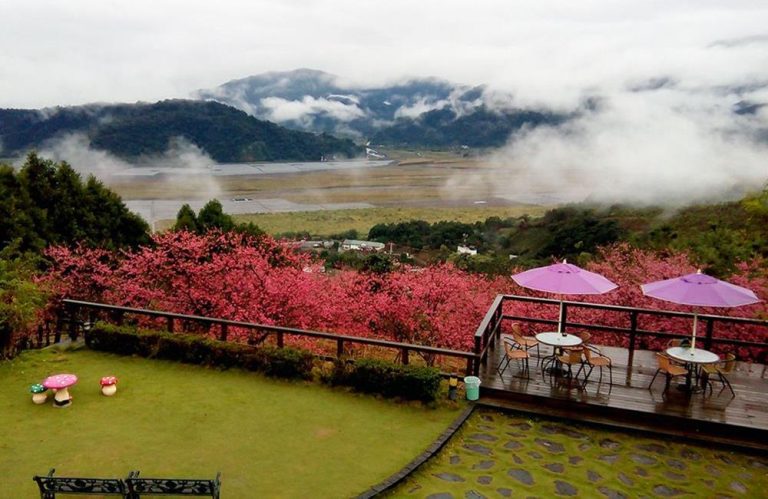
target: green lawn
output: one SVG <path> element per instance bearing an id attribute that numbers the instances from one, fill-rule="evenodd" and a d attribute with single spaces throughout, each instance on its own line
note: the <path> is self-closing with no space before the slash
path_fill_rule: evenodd
<path id="1" fill-rule="evenodd" d="M 350 497 L 390 475 L 426 448 L 457 415 L 457 410 L 446 408 L 430 409 L 385 401 L 307 383 L 278 381 L 238 370 L 222 371 L 169 362 L 117 356 L 82 349 L 60 353 L 50 349 L 25 353 L 13 361 L 0 362 L 0 426 L 4 430 L 0 445 L 0 498 L 36 497 L 33 474 L 44 474 L 53 466 L 59 475 L 121 477 L 136 468 L 146 476 L 185 477 L 212 477 L 221 470 L 224 497 Z M 74 398 L 70 408 L 56 409 L 49 403 L 33 405 L 28 387 L 53 373 L 77 373 L 80 382 L 70 390 Z M 99 377 L 114 374 L 120 379 L 115 397 L 104 397 L 99 390 Z"/>

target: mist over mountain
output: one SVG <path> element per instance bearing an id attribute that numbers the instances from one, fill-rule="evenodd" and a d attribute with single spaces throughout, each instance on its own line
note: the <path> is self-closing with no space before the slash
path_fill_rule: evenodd
<path id="1" fill-rule="evenodd" d="M 465 144 L 480 147 L 502 146 L 519 128 L 561 123 L 567 117 L 546 109 L 523 109 L 515 107 L 512 94 L 492 91 L 485 86 L 465 86 L 434 78 L 412 79 L 386 86 L 367 88 L 346 84 L 337 76 L 317 70 L 299 69 L 287 72 L 271 72 L 231 81 L 211 90 L 199 90 L 196 95 L 200 98 L 226 103 L 258 118 L 272 121 L 291 128 L 310 131 L 321 131 L 338 135 L 365 138 L 388 145 L 448 147 Z"/>
<path id="2" fill-rule="evenodd" d="M 135 104 L 93 105 L 36 110 L 0 109 L 0 156 L 19 156 L 28 150 L 49 146 L 52 142 L 73 134 L 84 135 L 92 148 L 108 152 L 122 159 L 134 160 L 161 155 L 180 140 L 193 145 L 217 162 L 234 162 L 288 160 L 318 160 L 323 156 L 339 155 L 354 156 L 361 154 L 362 149 L 349 140 L 340 139 L 324 134 L 307 133 L 287 129 L 275 124 L 257 119 L 241 111 L 219 103 L 187 100 L 167 100 L 151 104 L 139 103 Z"/>

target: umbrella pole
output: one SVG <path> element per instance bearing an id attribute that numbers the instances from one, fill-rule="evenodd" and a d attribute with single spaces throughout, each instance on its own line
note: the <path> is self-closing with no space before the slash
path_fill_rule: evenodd
<path id="1" fill-rule="evenodd" d="M 560 303 L 558 319 L 558 333 L 562 333 L 562 327 L 563 307 L 563 301 L 561 298 Z"/>
<path id="2" fill-rule="evenodd" d="M 698 313 L 694 312 L 693 331 L 693 333 L 691 345 L 691 349 L 694 349 L 696 344 L 697 321 L 697 314 Z"/>

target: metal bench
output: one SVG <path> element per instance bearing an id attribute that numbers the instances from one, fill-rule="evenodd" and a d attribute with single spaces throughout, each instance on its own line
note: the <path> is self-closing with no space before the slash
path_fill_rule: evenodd
<path id="1" fill-rule="evenodd" d="M 127 497 L 127 491 L 125 482 L 121 479 L 107 478 L 54 477 L 55 470 L 53 467 L 46 476 L 35 475 L 32 480 L 36 481 L 40 489 L 41 499 L 55 499 L 57 494 L 96 495 L 114 495 L 122 497 Z"/>
<path id="2" fill-rule="evenodd" d="M 162 495 L 209 496 L 213 499 L 219 499 L 221 486 L 220 473 L 213 480 L 201 479 L 177 479 L 155 478 L 139 478 L 139 471 L 132 471 L 125 481 L 128 489 L 128 499 L 138 499 L 143 495 L 153 496 Z"/>

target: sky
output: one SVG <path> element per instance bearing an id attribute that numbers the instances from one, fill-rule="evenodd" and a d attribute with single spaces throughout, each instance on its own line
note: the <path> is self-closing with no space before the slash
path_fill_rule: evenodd
<path id="1" fill-rule="evenodd" d="M 620 87 L 629 82 L 667 76 L 694 86 L 768 80 L 768 2 L 761 0 L 686 1 L 586 0 L 574 1 L 533 0 L 503 1 L 405 0 L 368 1 L 354 0 L 258 0 L 205 2 L 185 0 L 97 0 L 1 0 L 0 9 L 0 107 L 35 108 L 96 102 L 130 102 L 189 96 L 193 91 L 258 73 L 307 67 L 337 74 L 352 83 L 369 85 L 390 82 L 409 76 L 435 76 L 466 84 L 486 83 L 515 92 L 523 101 L 543 101 L 567 105 L 587 91 Z"/>
<path id="2" fill-rule="evenodd" d="M 263 72 L 313 68 L 338 75 L 347 86 L 385 85 L 411 77 L 436 77 L 467 85 L 483 84 L 514 95 L 515 104 L 571 112 L 591 97 L 600 107 L 561 128 L 540 128 L 515 136 L 492 158 L 501 166 L 526 169 L 539 188 L 576 191 L 601 200 L 622 197 L 640 202 L 687 201 L 758 187 L 768 179 L 768 105 L 747 114 L 733 113 L 738 105 L 768 103 L 768 3 L 764 0 L 516 0 L 463 1 L 447 0 L 268 0 L 226 1 L 0 0 L 0 108 L 37 108 L 98 102 L 134 102 L 193 96 L 195 91 Z M 532 187 L 528 183 L 509 185 L 493 177 L 501 194 Z M 569 183 L 577 177 L 579 189 Z"/>

